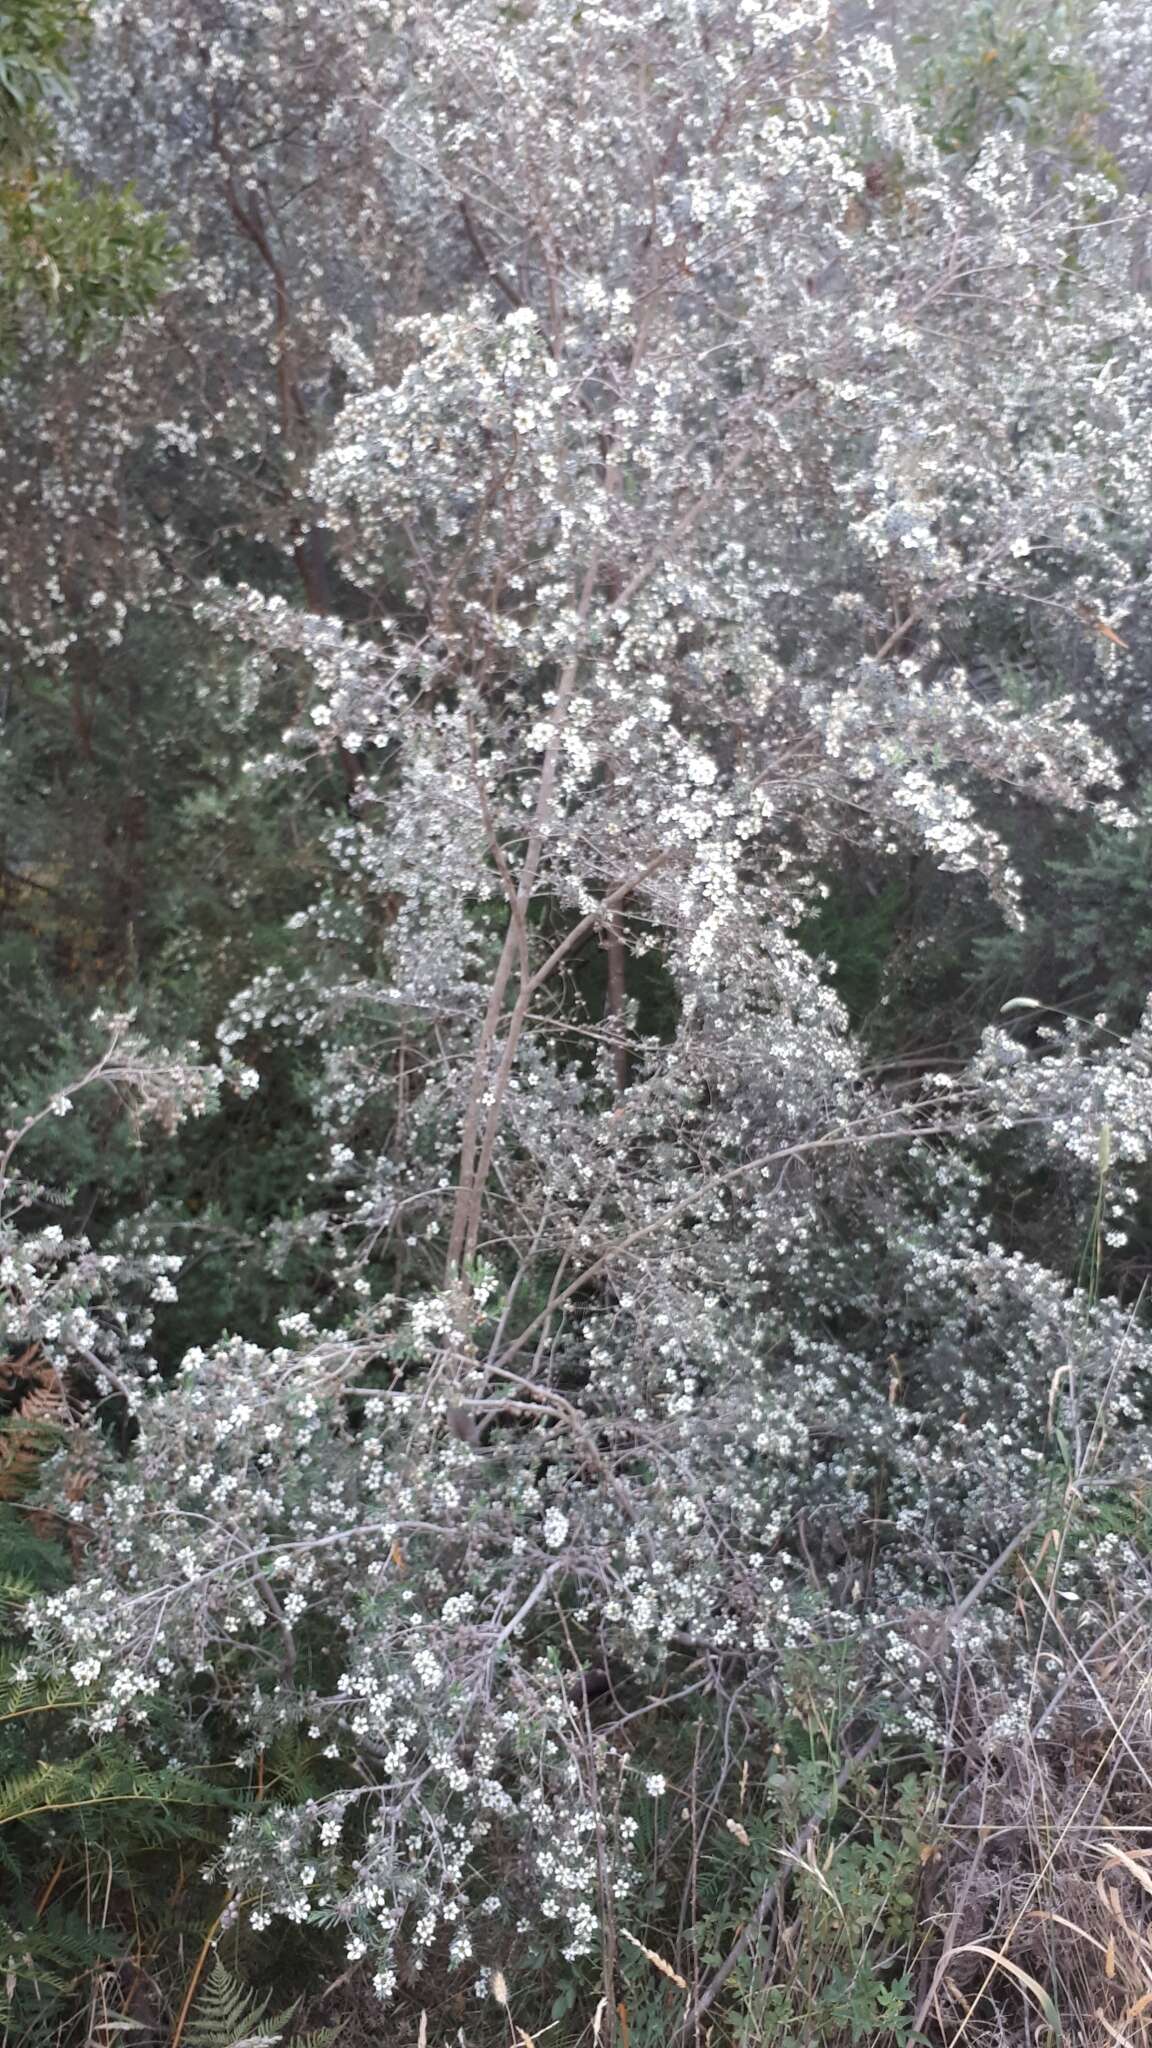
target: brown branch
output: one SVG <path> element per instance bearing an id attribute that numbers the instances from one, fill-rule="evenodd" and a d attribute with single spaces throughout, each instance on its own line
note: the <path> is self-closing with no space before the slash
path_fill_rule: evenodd
<path id="1" fill-rule="evenodd" d="M 625 1029 L 627 997 L 626 966 L 627 956 L 617 913 L 613 913 L 608 921 L 603 942 L 607 967 L 607 1000 L 606 1013 L 617 1033 L 613 1049 L 613 1064 L 616 1093 L 621 1096 L 626 1090 L 629 1082 L 629 1050 Z"/>
<path id="2" fill-rule="evenodd" d="M 520 309 L 526 304 L 521 294 L 499 271 L 484 244 L 467 199 L 461 196 L 458 206 L 469 242 L 487 275 L 514 308 Z"/>
<path id="3" fill-rule="evenodd" d="M 601 566 L 595 555 L 585 572 L 578 606 L 576 642 L 561 674 L 550 718 L 551 730 L 542 765 L 524 859 L 510 911 L 510 918 L 486 1006 L 462 1127 L 460 1174 L 447 1254 L 448 1277 L 457 1277 L 473 1252 L 479 1229 L 479 1212 L 484 1180 L 478 1163 L 492 1119 L 481 1118 L 488 1084 L 488 1069 L 520 940 L 519 927 L 534 891 L 543 850 L 544 835 L 558 772 L 563 723 L 579 669 L 581 643 Z M 520 1035 L 509 1030 L 511 1044 Z"/>

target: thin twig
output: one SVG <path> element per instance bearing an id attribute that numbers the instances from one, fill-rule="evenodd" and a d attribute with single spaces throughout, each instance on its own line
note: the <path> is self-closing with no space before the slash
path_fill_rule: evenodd
<path id="1" fill-rule="evenodd" d="M 880 1743 L 882 1731 L 877 1727 L 846 1761 L 829 1791 L 819 1803 L 807 1822 L 780 1856 L 778 1874 L 766 1888 L 756 1909 L 738 1939 L 700 1993 L 690 2004 L 680 2027 L 672 2038 L 669 2048 L 676 2048 L 690 2038 L 703 2014 L 708 2010 L 763 1931 L 775 1918 L 781 1904 L 790 1864 L 798 1858 L 855 1772 L 874 1754 Z"/>

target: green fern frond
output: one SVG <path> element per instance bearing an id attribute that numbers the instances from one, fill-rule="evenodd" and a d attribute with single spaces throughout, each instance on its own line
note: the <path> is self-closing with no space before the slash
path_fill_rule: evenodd
<path id="1" fill-rule="evenodd" d="M 0 1827 L 27 1819 L 35 1814 L 75 1804 L 78 1788 L 85 1782 L 82 1768 L 72 1764 L 58 1764 L 43 1763 L 0 1782 Z"/>
<path id="2" fill-rule="evenodd" d="M 228 1790 L 171 1770 L 143 1772 L 116 1754 L 97 1751 L 93 1758 L 58 1764 L 43 1764 L 0 1782 L 0 1827 L 36 1819 L 43 1814 L 104 1807 L 139 1808 L 138 1830 L 154 1832 L 157 1841 L 188 1830 L 186 1820 L 174 1822 L 171 1809 L 236 1804 Z"/>
<path id="3" fill-rule="evenodd" d="M 184 2038 L 189 2048 L 277 2048 L 295 2007 L 282 2014 L 269 2015 L 270 1993 L 260 1998 L 227 1970 L 217 1956 L 194 2005 Z"/>
<path id="4" fill-rule="evenodd" d="M 0 1606 L 18 1610 L 36 1593 L 51 1589 L 69 1577 L 69 1562 L 63 1546 L 51 1536 L 40 1533 L 32 1526 L 26 1511 L 0 1500 L 0 1556 L 3 1560 L 3 1571 L 0 1575 Z"/>
<path id="5" fill-rule="evenodd" d="M 5 1964 L 0 1976 L 0 2027 L 27 2048 L 40 2036 L 37 2023 L 43 2022 L 45 2040 L 57 2038 L 52 2024 L 60 2003 L 88 1973 L 103 1966 L 116 1951 L 117 1938 L 109 1929 L 92 1928 L 82 1916 L 53 1907 L 38 1920 L 16 1924 L 0 1919 L 0 1954 Z"/>
<path id="6" fill-rule="evenodd" d="M 82 1703 L 75 1682 L 66 1676 L 50 1676 L 38 1673 L 29 1675 L 18 1657 L 0 1652 L 0 1723 L 23 1719 L 36 1714 Z M 0 1601 L 3 1597 L 3 1582 L 0 1582 Z"/>

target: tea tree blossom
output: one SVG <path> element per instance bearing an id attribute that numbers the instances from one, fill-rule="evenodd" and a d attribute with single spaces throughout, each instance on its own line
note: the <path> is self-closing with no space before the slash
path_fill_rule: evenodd
<path id="1" fill-rule="evenodd" d="M 92 97 L 75 119 L 80 159 L 109 162 L 156 113 L 160 62 L 188 93 L 161 129 L 186 182 L 198 259 L 170 319 L 197 339 L 160 412 L 171 335 L 159 323 L 110 364 L 76 459 L 79 495 L 132 456 L 114 382 L 150 393 L 152 449 L 267 492 L 265 535 L 296 564 L 303 604 L 223 576 L 196 581 L 197 616 L 289 710 L 283 743 L 249 769 L 299 795 L 316 761 L 338 758 L 348 793 L 286 959 L 237 990 L 219 1032 L 220 1065 L 252 1087 L 255 1033 L 309 1045 L 328 1169 L 279 1236 L 322 1247 L 331 1284 L 318 1313 L 285 1314 L 275 1346 L 234 1338 L 190 1351 L 169 1381 L 132 1396 L 137 1431 L 128 1457 L 87 1428 L 83 1573 L 34 1610 L 35 1654 L 91 1687 L 91 1723 L 148 1745 L 160 1685 L 193 1740 L 202 1685 L 244 1754 L 304 1727 L 332 1766 L 324 1795 L 293 1809 L 269 1799 L 234 1827 L 225 1874 L 258 1914 L 338 1924 L 386 1997 L 400 1965 L 497 1969 L 508 1927 L 522 1924 L 543 1956 L 592 1954 L 607 1905 L 639 1882 L 624 1725 L 657 1694 L 771 1690 L 786 1654 L 851 1643 L 880 1711 L 929 1740 L 942 1726 L 944 1673 L 991 1562 L 1038 1516 L 1054 1484 L 1087 1486 L 1109 1456 L 1147 1457 L 1148 1333 L 1125 1312 L 995 1241 L 982 1210 L 987 1141 L 1059 1151 L 1090 1198 L 1104 1129 L 1122 1183 L 1145 1191 L 1148 1030 L 1102 1048 L 1078 1031 L 1026 1046 L 1005 1021 L 966 1069 L 905 1089 L 882 1085 L 804 932 L 834 856 L 910 849 L 1023 915 L 1008 819 L 1045 804 L 1126 833 L 1138 815 L 1091 698 L 1122 670 L 1124 616 L 1145 598 L 1147 297 L 1131 285 L 1140 209 L 1121 186 L 999 129 L 949 150 L 893 48 L 814 1 L 570 6 L 220 7 L 211 37 L 177 0 L 153 24 L 111 0 L 97 15 Z M 988 684 L 981 652 L 990 617 L 1023 633 L 1054 617 L 1091 686 Z M 109 616 L 151 597 L 183 537 L 128 520 Z M 38 1293 L 50 1251 L 31 1237 L 16 1273 L 26 1318 L 81 1363 L 94 1332 Z M 76 629 L 55 570 L 12 633 L 64 649 Z M 1016 1685 L 1019 1647 L 1002 1616 L 966 1639 L 989 1684 Z M 57 518 L 70 488 L 51 466 L 38 503 Z"/>

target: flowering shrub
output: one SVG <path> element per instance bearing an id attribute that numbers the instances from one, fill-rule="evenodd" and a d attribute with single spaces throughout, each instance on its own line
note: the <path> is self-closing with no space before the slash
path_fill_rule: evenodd
<path id="1" fill-rule="evenodd" d="M 285 1305 L 277 1344 L 232 1334 L 153 1374 L 131 1290 L 176 1288 L 173 1258 L 142 1223 L 123 1255 L 9 1226 L 4 1335 L 41 1346 L 78 1397 L 75 1431 L 46 1465 L 45 1494 L 83 1535 L 76 1577 L 29 1608 L 31 1665 L 84 1687 L 89 1727 L 177 1757 L 211 1739 L 252 1765 L 288 1733 L 316 1746 L 323 1783 L 304 1800 L 262 1796 L 235 1822 L 220 1865 L 236 1915 L 332 1927 L 384 1997 L 446 1965 L 497 1998 L 513 1944 L 548 1969 L 587 1967 L 597 2038 L 608 2038 L 624 1939 L 685 1994 L 673 2026 L 692 2032 L 768 1924 L 772 1885 L 711 1978 L 695 1942 L 692 1982 L 624 1927 L 649 1909 L 642 1814 L 665 1794 L 683 1707 L 717 1732 L 713 1816 L 731 1775 L 734 1725 L 761 1761 L 799 1659 L 848 1692 L 839 1719 L 947 1752 L 967 1686 L 995 1699 L 992 1745 L 1023 1739 L 1083 1677 L 1077 1620 L 1036 1648 L 1002 1587 L 1031 1540 L 1149 1458 L 1147 1328 L 1098 1289 L 1100 1254 L 1146 1194 L 1150 1024 L 1120 1039 L 1001 1018 L 968 1060 L 879 1075 L 806 932 L 835 866 L 908 852 L 1023 918 L 1011 825 L 1050 807 L 1122 836 L 1140 826 L 1123 747 L 1096 714 L 1092 690 L 1125 688 L 1126 619 L 1144 603 L 1146 296 L 1132 285 L 1142 214 L 1115 166 L 992 113 L 976 135 L 909 75 L 905 52 L 810 1 L 503 9 L 482 1 L 323 10 L 168 2 L 155 23 L 115 4 L 99 10 L 77 157 L 113 167 L 176 74 L 189 100 L 160 123 L 156 179 L 185 173 L 194 259 L 179 301 L 109 359 L 76 472 L 100 503 L 120 464 L 176 450 L 208 496 L 230 463 L 268 507 L 235 523 L 295 560 L 304 605 L 217 560 L 194 580 L 198 621 L 244 661 L 248 694 L 287 705 L 282 742 L 247 763 L 306 809 L 308 778 L 335 758 L 347 802 L 315 819 L 323 873 L 276 960 L 236 990 L 220 1023 L 218 1071 L 132 1056 L 129 1079 L 151 1113 L 231 1077 L 257 1091 L 269 1045 L 305 1045 L 326 1164 L 265 1239 L 269 1267 L 307 1241 L 325 1277 L 310 1303 Z M 1052 1156 L 1093 1254 L 1078 1286 L 997 1234 L 990 1195 Z M 1054 613 L 1085 685 L 987 689 L 979 651 L 988 615 L 1017 628 Z M 109 632 L 196 551 L 124 501 Z M 53 570 L 17 604 L 12 633 L 68 653 L 81 634 Z M 1098 1627 L 1117 1552 L 1086 1534 L 1066 1594 Z M 294 205 L 332 153 L 308 248 L 293 244 Z M 105 613 L 104 565 L 93 537 L 83 601 Z M 184 319 L 198 339 L 175 385 L 166 371 Z M 100 1428 L 111 1392 L 127 1429 Z"/>

